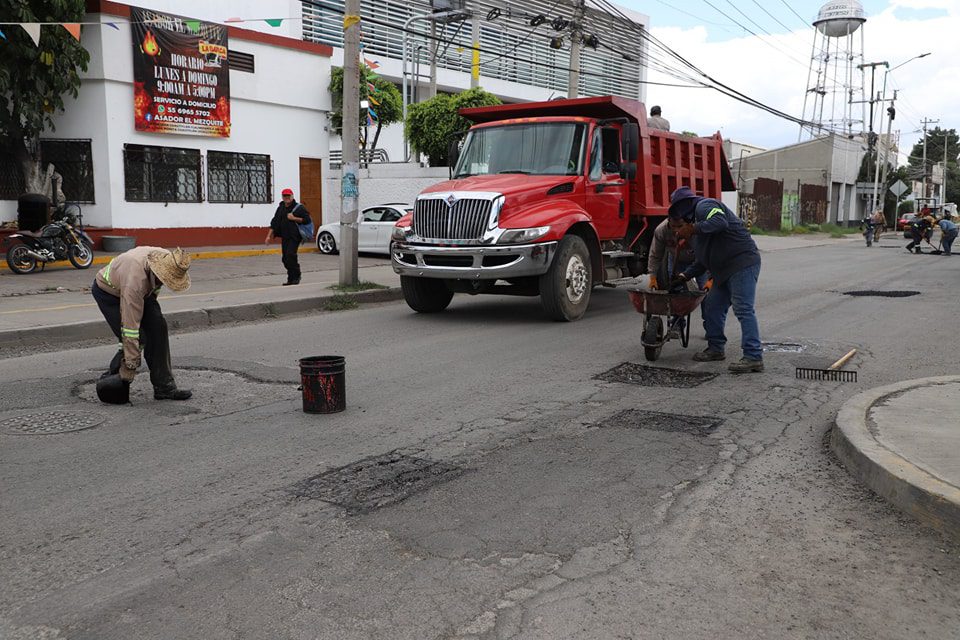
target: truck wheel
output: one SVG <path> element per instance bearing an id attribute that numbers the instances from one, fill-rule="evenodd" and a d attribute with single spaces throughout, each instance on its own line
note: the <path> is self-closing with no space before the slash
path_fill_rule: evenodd
<path id="1" fill-rule="evenodd" d="M 401 276 L 401 288 L 406 302 L 411 309 L 420 313 L 434 313 L 442 311 L 447 308 L 454 295 L 447 287 L 444 280 L 423 278 L 408 276 Z"/>
<path id="2" fill-rule="evenodd" d="M 592 267 L 589 251 L 583 239 L 574 235 L 568 235 L 562 239 L 548 272 L 539 277 L 539 287 L 542 307 L 551 318 L 558 321 L 575 321 L 583 316 L 588 306 L 591 292 L 592 278 Z"/>

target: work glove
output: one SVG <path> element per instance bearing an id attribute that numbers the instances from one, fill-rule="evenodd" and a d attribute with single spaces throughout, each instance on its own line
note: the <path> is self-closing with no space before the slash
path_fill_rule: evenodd
<path id="1" fill-rule="evenodd" d="M 655 275 L 651 275 L 649 281 L 649 285 L 651 290 L 656 290 L 659 288 L 657 279 Z"/>
<path id="2" fill-rule="evenodd" d="M 129 368 L 125 362 L 121 364 L 119 372 L 120 378 L 125 382 L 129 383 L 133 381 L 135 377 L 137 372 L 137 368 Z"/>
<path id="3" fill-rule="evenodd" d="M 706 281 L 706 282 L 703 289 L 704 291 L 708 291 L 712 288 L 713 284 L 713 279 L 711 278 Z"/>

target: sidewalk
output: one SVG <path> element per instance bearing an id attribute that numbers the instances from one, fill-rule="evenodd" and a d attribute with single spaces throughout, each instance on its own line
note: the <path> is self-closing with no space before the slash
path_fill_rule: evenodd
<path id="1" fill-rule="evenodd" d="M 190 271 L 193 286 L 185 293 L 161 292 L 160 301 L 169 324 L 175 329 L 214 325 L 226 322 L 260 319 L 322 308 L 324 301 L 340 293 L 330 288 L 339 282 L 339 256 L 320 255 L 315 249 L 301 249 L 300 261 L 303 272 L 301 285 L 281 286 L 286 277 L 280 258 L 280 248 L 260 246 L 190 248 L 194 261 Z M 89 292 L 96 272 L 116 254 L 97 253 L 98 265 L 79 271 L 68 264 L 48 265 L 46 271 L 23 275 L 0 270 L 0 347 L 51 344 L 110 337 L 109 330 Z M 363 254 L 358 261 L 358 280 L 388 287 L 347 294 L 359 302 L 400 300 L 399 278 L 393 271 L 388 257 Z"/>
<path id="2" fill-rule="evenodd" d="M 840 410 L 830 444 L 848 470 L 865 484 L 906 513 L 960 541 L 960 420 L 960 376 L 943 376 L 906 381 L 866 391 L 848 400 Z"/>

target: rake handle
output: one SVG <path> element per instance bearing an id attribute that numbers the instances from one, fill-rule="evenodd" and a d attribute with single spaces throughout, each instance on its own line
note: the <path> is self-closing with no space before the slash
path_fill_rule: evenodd
<path id="1" fill-rule="evenodd" d="M 857 349 L 852 349 L 838 360 L 828 367 L 828 370 L 837 370 L 845 364 L 849 360 L 850 360 L 857 351 Z"/>

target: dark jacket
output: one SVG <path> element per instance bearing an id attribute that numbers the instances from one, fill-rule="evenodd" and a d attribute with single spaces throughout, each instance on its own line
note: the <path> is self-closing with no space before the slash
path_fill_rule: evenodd
<path id="1" fill-rule="evenodd" d="M 720 201 L 708 198 L 698 198 L 695 208 L 694 220 L 695 232 L 692 239 L 697 262 L 685 270 L 684 274 L 691 280 L 708 270 L 717 284 L 723 283 L 733 274 L 748 267 L 760 264 L 761 258 L 755 243 L 740 219 Z"/>
<path id="2" fill-rule="evenodd" d="M 293 200 L 289 207 L 281 201 L 271 221 L 270 226 L 275 237 L 286 238 L 301 238 L 298 222 L 287 219 L 287 214 L 293 212 L 296 217 L 305 222 L 309 219 L 309 213 L 303 205 Z"/>

